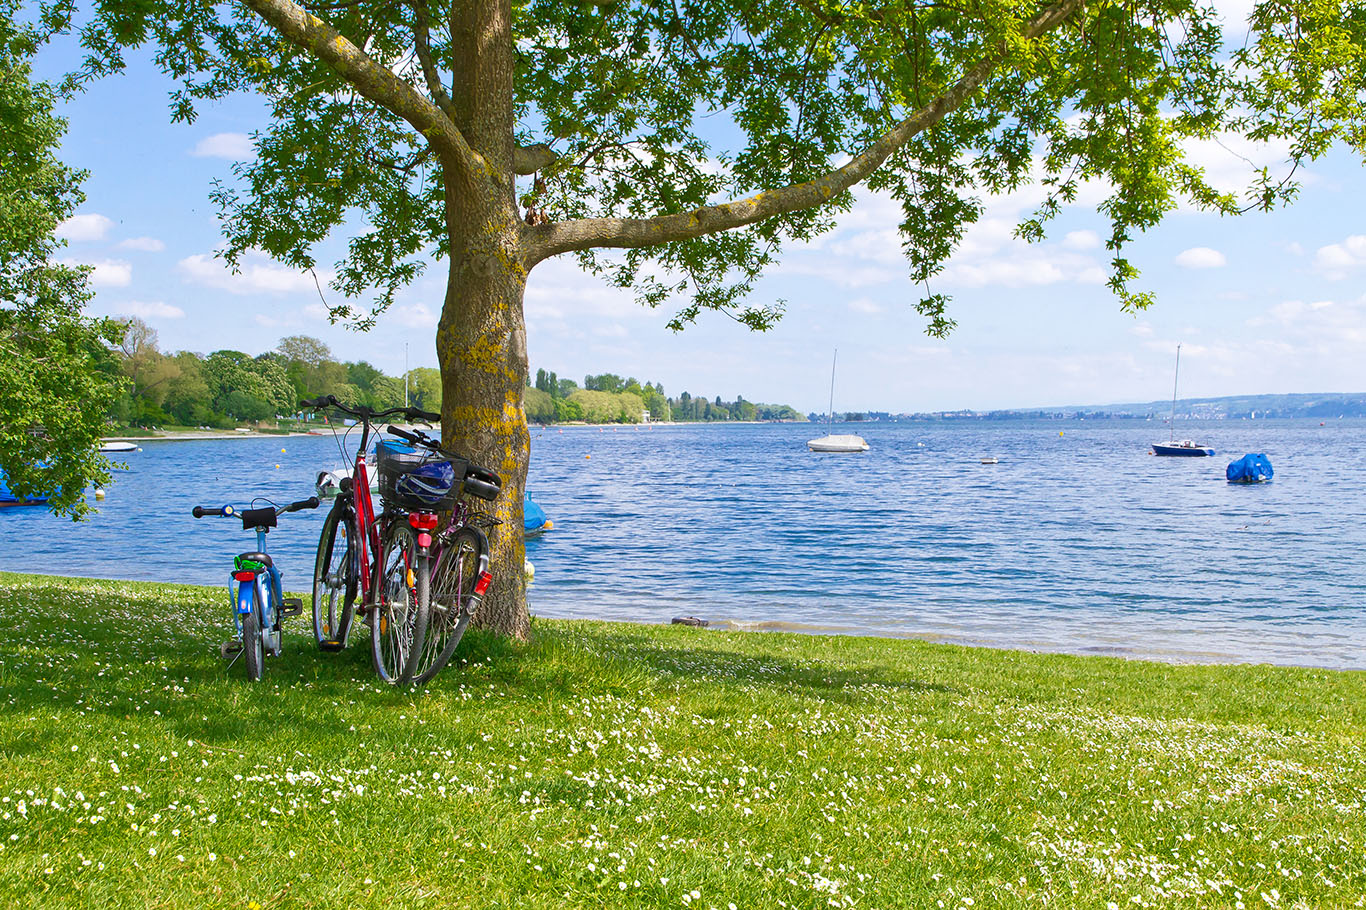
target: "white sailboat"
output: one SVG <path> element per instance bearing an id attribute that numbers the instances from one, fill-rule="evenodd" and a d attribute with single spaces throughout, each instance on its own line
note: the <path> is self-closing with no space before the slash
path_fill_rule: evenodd
<path id="1" fill-rule="evenodd" d="M 869 446 L 862 437 L 852 434 L 828 434 L 822 437 L 807 441 L 809 451 L 823 453 L 860 453 L 868 450 Z M 833 398 L 835 367 L 837 352 L 836 348 L 832 364 L 830 403 L 827 419 L 828 429 L 833 428 Z"/>
<path id="2" fill-rule="evenodd" d="M 1205 444 L 1188 439 L 1177 441 L 1174 437 L 1174 427 L 1177 393 L 1177 385 L 1179 381 L 1179 361 L 1181 344 L 1178 344 L 1177 349 L 1171 416 L 1169 423 L 1169 442 L 1165 444 L 1161 443 L 1152 443 L 1151 448 L 1153 455 L 1166 456 L 1206 457 L 1215 455 L 1214 449 Z"/>

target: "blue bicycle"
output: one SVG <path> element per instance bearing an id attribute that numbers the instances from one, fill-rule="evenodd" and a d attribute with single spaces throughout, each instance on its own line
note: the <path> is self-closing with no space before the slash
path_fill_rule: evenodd
<path id="1" fill-rule="evenodd" d="M 302 614 L 302 599 L 283 597 L 281 574 L 266 550 L 266 536 L 281 514 L 319 507 L 319 498 L 313 497 L 281 507 L 271 506 L 239 510 L 230 505 L 215 508 L 193 507 L 192 514 L 197 519 L 207 515 L 241 519 L 244 530 L 256 530 L 257 550 L 242 553 L 235 557 L 228 590 L 237 637 L 221 646 L 222 657 L 235 661 L 237 653 L 245 653 L 248 679 L 254 682 L 261 678 L 265 654 L 279 657 L 282 652 L 282 618 Z"/>

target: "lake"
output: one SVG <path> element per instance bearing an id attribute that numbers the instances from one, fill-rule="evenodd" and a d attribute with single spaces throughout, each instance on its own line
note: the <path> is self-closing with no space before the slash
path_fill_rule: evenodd
<path id="1" fill-rule="evenodd" d="M 533 429 L 530 489 L 556 528 L 527 547 L 537 572 L 529 597 L 534 615 L 656 622 L 693 614 L 719 627 L 890 635 L 969 644 L 1186 661 L 1252 661 L 1343 668 L 1366 668 L 1366 523 L 1366 420 L 1182 422 L 1179 436 L 1196 436 L 1219 450 L 1215 458 L 1157 458 L 1147 445 L 1168 435 L 1160 421 L 1064 421 L 852 424 L 835 430 L 863 434 L 872 449 L 863 455 L 814 455 L 803 444 L 825 428 L 795 424 Z M 331 436 L 151 442 L 131 456 L 91 520 L 77 525 L 32 508 L 0 510 L 0 570 L 215 584 L 225 581 L 227 558 L 252 544 L 235 521 L 190 518 L 192 505 L 247 504 L 253 494 L 283 502 L 311 495 L 315 471 L 344 463 Z M 292 590 L 307 588 L 324 509 L 284 516 L 270 543 Z M 1266 452 L 1276 468 L 1274 483 L 1241 488 L 1224 482 L 1225 464 L 1246 452 Z"/>

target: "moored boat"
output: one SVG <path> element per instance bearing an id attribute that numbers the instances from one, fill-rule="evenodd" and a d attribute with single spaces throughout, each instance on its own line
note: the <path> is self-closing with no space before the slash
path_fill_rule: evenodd
<path id="1" fill-rule="evenodd" d="M 1270 482 L 1274 476 L 1274 472 L 1270 460 L 1264 453 L 1249 453 L 1229 464 L 1226 469 L 1226 478 L 1230 484 L 1253 484 Z"/>
<path id="2" fill-rule="evenodd" d="M 48 496 L 23 497 L 11 490 L 8 485 L 8 480 L 4 472 L 0 470 L 0 507 L 32 505 L 42 505 L 47 502 Z"/>
<path id="3" fill-rule="evenodd" d="M 1166 444 L 1156 443 L 1152 444 L 1153 454 L 1164 456 L 1213 456 L 1216 451 L 1212 448 L 1189 440 L 1173 441 Z"/>
<path id="4" fill-rule="evenodd" d="M 524 500 L 523 508 L 524 518 L 524 537 L 528 539 L 537 537 L 554 527 L 553 522 L 549 520 L 543 508 L 531 499 L 530 494 L 526 493 Z"/>
<path id="5" fill-rule="evenodd" d="M 99 452 L 104 454 L 113 453 L 126 453 L 143 451 L 136 443 L 125 441 L 110 441 L 104 442 L 99 446 Z"/>
<path id="6" fill-rule="evenodd" d="M 855 453 L 867 451 L 870 447 L 862 437 L 851 434 L 830 434 L 807 442 L 807 444 L 811 452 L 834 453 Z"/>
<path id="7" fill-rule="evenodd" d="M 809 451 L 821 453 L 860 453 L 868 450 L 869 446 L 862 437 L 852 434 L 835 434 L 829 433 L 825 436 L 807 441 Z M 830 402 L 827 418 L 827 429 L 833 429 L 833 400 L 835 369 L 837 358 L 837 348 L 832 359 Z"/>
<path id="8" fill-rule="evenodd" d="M 1214 449 L 1202 443 L 1198 443 L 1190 439 L 1178 441 L 1174 440 L 1174 426 L 1179 374 L 1180 345 L 1178 343 L 1174 379 L 1171 416 L 1169 422 L 1169 442 L 1165 444 L 1159 443 L 1153 443 L 1151 447 L 1153 455 L 1164 456 L 1189 456 L 1198 457 L 1215 455 Z"/>

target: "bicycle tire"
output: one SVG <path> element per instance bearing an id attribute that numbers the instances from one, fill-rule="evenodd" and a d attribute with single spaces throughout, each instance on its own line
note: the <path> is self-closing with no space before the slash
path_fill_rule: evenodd
<path id="1" fill-rule="evenodd" d="M 430 588 L 428 625 L 417 668 L 416 685 L 425 685 L 448 664 L 472 619 L 476 598 L 474 591 L 481 568 L 486 565 L 489 548 L 487 538 L 476 528 L 467 526 L 461 528 L 444 548 L 432 569 L 432 581 Z"/>
<path id="2" fill-rule="evenodd" d="M 407 686 L 412 682 L 428 624 L 430 569 L 428 557 L 419 555 L 415 532 L 405 523 L 395 522 L 386 535 L 381 563 L 383 570 L 378 582 L 377 593 L 371 615 L 371 652 L 376 674 L 389 685 Z"/>
<path id="3" fill-rule="evenodd" d="M 253 592 L 253 605 L 251 610 L 242 617 L 243 651 L 248 679 L 252 682 L 260 681 L 263 673 L 264 649 L 261 632 L 261 618 L 262 608 L 259 600 Z"/>
<path id="4" fill-rule="evenodd" d="M 313 628 L 316 643 L 320 645 L 327 640 L 341 641 L 343 647 L 347 643 L 354 613 L 357 590 L 357 534 L 355 518 L 340 502 L 329 512 L 320 535 L 313 580 L 312 604 Z M 345 545 L 338 553 L 336 537 L 340 530 L 345 539 Z"/>

